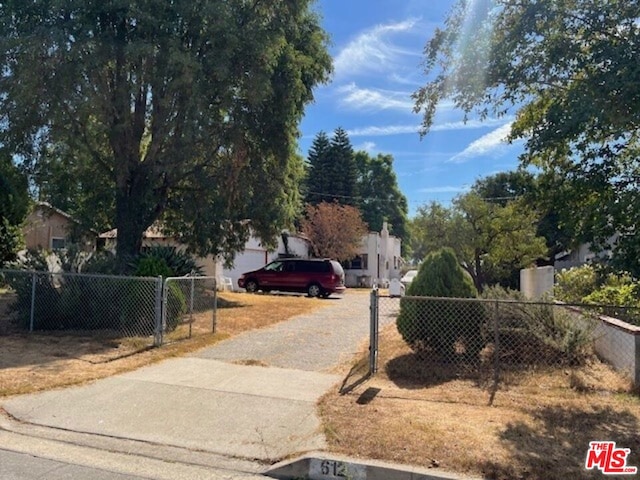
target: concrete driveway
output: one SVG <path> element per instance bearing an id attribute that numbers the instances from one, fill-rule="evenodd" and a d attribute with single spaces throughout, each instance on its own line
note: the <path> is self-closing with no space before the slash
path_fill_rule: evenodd
<path id="1" fill-rule="evenodd" d="M 269 463 L 296 453 L 324 449 L 325 441 L 316 412 L 316 403 L 323 394 L 341 381 L 354 354 L 368 337 L 369 319 L 369 295 L 357 292 L 326 300 L 326 307 L 309 315 L 300 316 L 272 327 L 244 334 L 183 358 L 167 360 L 158 364 L 82 386 L 16 397 L 5 401 L 2 406 L 10 416 L 29 425 L 92 436 L 107 441 L 130 441 L 139 446 L 145 444 Z M 259 363 L 266 366 L 251 366 L 244 363 Z"/>

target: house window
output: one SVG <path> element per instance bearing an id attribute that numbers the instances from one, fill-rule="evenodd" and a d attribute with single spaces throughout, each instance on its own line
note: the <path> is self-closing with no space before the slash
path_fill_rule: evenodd
<path id="1" fill-rule="evenodd" d="M 368 267 L 368 255 L 366 254 L 362 254 L 364 255 L 357 256 L 349 262 L 347 266 L 345 267 L 348 269 L 357 269 L 366 270 Z"/>
<path id="2" fill-rule="evenodd" d="M 51 249 L 54 250 L 60 250 L 65 248 L 66 246 L 66 240 L 63 238 L 51 238 Z"/>

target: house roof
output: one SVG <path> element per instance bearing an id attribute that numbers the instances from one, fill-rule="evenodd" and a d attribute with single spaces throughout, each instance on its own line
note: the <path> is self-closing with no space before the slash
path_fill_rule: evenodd
<path id="1" fill-rule="evenodd" d="M 159 239 L 172 238 L 172 236 L 164 233 L 161 226 L 154 224 L 148 228 L 143 234 L 143 239 Z M 110 239 L 117 239 L 117 229 L 113 229 L 99 234 L 99 238 Z"/>
<path id="2" fill-rule="evenodd" d="M 81 222 L 66 212 L 54 206 L 47 202 L 39 201 L 35 203 L 34 210 L 39 208 L 48 210 L 61 216 L 78 225 L 82 226 Z M 98 233 L 95 229 L 89 228 L 83 226 L 82 228 L 86 231 L 97 235 Z"/>
<path id="3" fill-rule="evenodd" d="M 76 223 L 80 223 L 79 221 L 74 218 L 69 214 L 53 206 L 50 203 L 46 202 L 40 201 L 35 203 L 35 208 L 41 207 L 52 211 Z"/>

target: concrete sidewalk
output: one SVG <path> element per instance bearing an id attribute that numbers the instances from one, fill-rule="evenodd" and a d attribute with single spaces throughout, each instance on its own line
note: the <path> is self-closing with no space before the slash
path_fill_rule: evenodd
<path id="1" fill-rule="evenodd" d="M 324 439 L 315 410 L 316 402 L 329 388 L 340 380 L 339 376 L 307 371 L 230 364 L 214 360 L 187 357 L 170 360 L 132 372 L 102 380 L 84 386 L 17 397 L 3 403 L 3 408 L 13 417 L 31 424 L 103 436 L 204 451 L 226 456 L 273 462 L 293 453 L 324 449 Z"/>

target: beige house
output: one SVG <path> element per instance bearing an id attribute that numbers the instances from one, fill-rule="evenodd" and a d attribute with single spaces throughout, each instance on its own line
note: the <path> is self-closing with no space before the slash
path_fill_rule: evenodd
<path id="1" fill-rule="evenodd" d="M 37 250 L 41 249 L 53 251 L 67 248 L 71 242 L 71 236 L 73 229 L 79 226 L 79 222 L 63 211 L 54 207 L 50 204 L 46 202 L 38 202 L 31 213 L 27 217 L 23 229 L 24 238 L 27 249 Z M 96 234 L 88 230 L 84 230 L 80 242 L 73 242 L 80 244 L 82 250 L 89 251 L 95 250 L 96 244 Z"/>
<path id="2" fill-rule="evenodd" d="M 186 250 L 186 246 L 176 241 L 174 237 L 163 232 L 161 228 L 155 223 L 143 233 L 142 247 L 166 246 L 173 247 L 179 251 Z M 196 257 L 194 258 L 198 266 L 202 268 L 203 274 L 207 276 L 217 276 L 219 272 L 218 267 L 218 263 L 213 256 L 209 255 L 206 257 Z M 99 235 L 100 239 L 104 242 L 104 248 L 111 251 L 115 252 L 117 244 L 117 229 L 113 229 Z"/>

